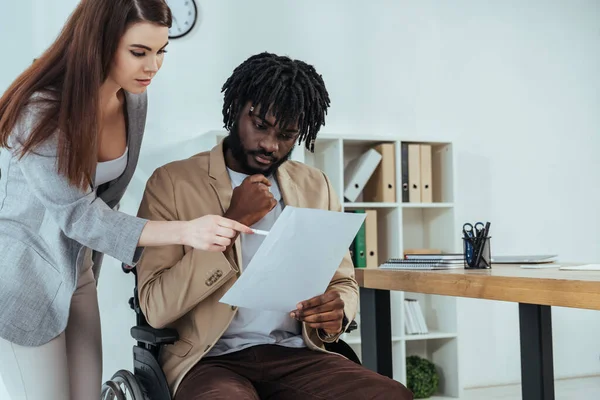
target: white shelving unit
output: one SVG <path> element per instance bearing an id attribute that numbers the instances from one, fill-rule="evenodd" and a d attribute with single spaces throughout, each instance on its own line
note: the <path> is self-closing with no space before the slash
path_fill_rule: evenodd
<path id="1" fill-rule="evenodd" d="M 291 158 L 320 169 L 326 173 L 340 198 L 344 210 L 357 209 L 377 209 L 379 263 L 393 257 L 402 257 L 405 249 L 424 248 L 440 249 L 445 252 L 462 251 L 456 230 L 454 206 L 454 175 L 455 167 L 451 143 L 444 142 L 400 139 L 388 136 L 345 137 L 336 135 L 321 134 L 315 144 L 315 152 L 311 153 L 305 149 L 304 144 L 295 148 Z M 406 356 L 417 355 L 427 358 L 437 366 L 440 376 L 439 392 L 436 398 L 459 398 L 463 390 L 459 378 L 457 310 L 457 299 L 452 297 L 401 292 L 391 292 L 393 370 L 395 379 L 406 384 Z M 343 202 L 344 168 L 353 159 L 379 143 L 395 143 L 396 189 L 396 203 L 366 203 L 359 197 L 355 203 Z M 403 203 L 401 189 L 401 142 L 432 144 L 433 203 Z M 143 185 L 154 169 L 170 161 L 185 158 L 202 151 L 209 150 L 226 135 L 226 131 L 213 131 L 181 144 L 146 150 L 144 162 L 140 162 L 137 187 L 143 190 Z M 407 335 L 404 328 L 404 298 L 418 299 L 429 330 L 429 334 Z M 360 330 L 342 336 L 361 358 Z M 360 309 L 356 320 L 360 327 Z"/>
<path id="2" fill-rule="evenodd" d="M 391 257 L 402 257 L 405 249 L 424 248 L 433 248 L 448 252 L 461 251 L 456 231 L 454 207 L 454 163 L 451 143 L 431 141 L 405 140 L 389 137 L 346 137 L 334 135 L 320 135 L 315 144 L 315 154 L 310 153 L 298 145 L 292 158 L 323 170 L 329 177 L 339 197 L 344 193 L 344 168 L 353 159 L 379 143 L 395 143 L 396 187 L 396 203 L 364 203 L 360 196 L 356 202 L 343 202 L 343 209 L 376 209 L 378 218 L 378 251 L 380 263 Z M 400 292 L 391 292 L 392 342 L 394 379 L 406 384 L 406 356 L 417 355 L 427 358 L 437 366 L 440 374 L 440 388 L 438 396 L 450 398 L 460 397 L 462 390 L 459 375 L 457 321 L 457 299 L 452 297 Z M 400 154 L 401 142 L 432 144 L 433 203 L 402 203 Z M 404 328 L 404 298 L 418 299 L 429 329 L 429 334 L 407 335 Z M 343 336 L 361 358 L 361 339 L 359 330 Z M 356 321 L 360 324 L 360 311 Z"/>

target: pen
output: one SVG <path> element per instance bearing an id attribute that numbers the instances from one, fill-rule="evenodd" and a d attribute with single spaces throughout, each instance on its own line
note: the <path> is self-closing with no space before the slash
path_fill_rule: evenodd
<path id="1" fill-rule="evenodd" d="M 266 236 L 270 233 L 267 231 L 255 229 L 251 229 L 254 234 L 256 234 Z"/>

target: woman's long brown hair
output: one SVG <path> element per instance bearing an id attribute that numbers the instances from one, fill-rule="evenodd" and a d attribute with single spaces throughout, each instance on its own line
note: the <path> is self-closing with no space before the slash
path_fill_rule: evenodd
<path id="1" fill-rule="evenodd" d="M 31 103 L 34 93 L 46 93 L 50 96 L 37 96 L 43 104 L 20 150 L 20 158 L 54 135 L 58 135 L 58 173 L 65 175 L 72 185 L 83 188 L 90 184 L 92 172 L 97 161 L 97 140 L 99 121 L 99 93 L 101 85 L 106 79 L 120 40 L 129 25 L 138 22 L 150 22 L 162 26 L 171 27 L 171 12 L 164 0 L 82 0 L 69 18 L 55 42 L 26 70 L 13 82 L 0 99 L 0 148 L 9 148 L 9 138 L 24 110 Z"/>

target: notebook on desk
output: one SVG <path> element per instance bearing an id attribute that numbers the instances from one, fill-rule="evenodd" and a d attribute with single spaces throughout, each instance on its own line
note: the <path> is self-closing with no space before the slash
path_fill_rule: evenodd
<path id="1" fill-rule="evenodd" d="M 462 268 L 464 267 L 464 259 L 450 260 L 440 258 L 436 259 L 397 259 L 393 258 L 386 261 L 386 262 L 379 266 L 379 269 L 386 270 L 438 270 Z"/>

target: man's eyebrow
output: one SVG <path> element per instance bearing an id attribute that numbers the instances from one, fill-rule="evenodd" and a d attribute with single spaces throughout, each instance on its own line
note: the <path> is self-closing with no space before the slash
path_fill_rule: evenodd
<path id="1" fill-rule="evenodd" d="M 148 51 L 152 51 L 153 50 L 149 47 L 145 45 L 139 44 L 132 44 L 131 47 L 134 47 L 144 49 Z M 169 43 L 168 41 L 165 45 L 160 48 L 160 50 L 164 49 Z"/>
<path id="2" fill-rule="evenodd" d="M 251 114 L 253 118 L 254 117 L 257 118 L 263 122 L 270 127 L 274 128 L 274 125 L 272 124 L 268 121 L 255 114 Z M 299 132 L 299 129 L 289 128 L 288 128 L 283 131 L 290 133 L 295 133 Z"/>

